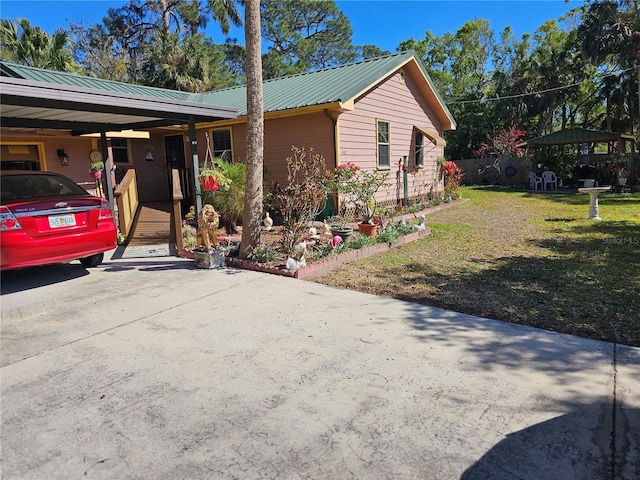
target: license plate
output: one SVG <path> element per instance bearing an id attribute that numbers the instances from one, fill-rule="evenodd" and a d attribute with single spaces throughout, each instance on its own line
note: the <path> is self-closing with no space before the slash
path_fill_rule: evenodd
<path id="1" fill-rule="evenodd" d="M 48 217 L 50 228 L 56 228 L 70 226 L 76 226 L 75 214 L 67 214 L 65 215 L 57 215 Z"/>

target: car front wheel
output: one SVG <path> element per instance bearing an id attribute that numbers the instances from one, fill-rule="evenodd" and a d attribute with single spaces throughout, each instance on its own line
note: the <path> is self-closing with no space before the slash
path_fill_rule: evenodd
<path id="1" fill-rule="evenodd" d="M 103 253 L 99 253 L 101 254 L 97 254 L 86 257 L 80 259 L 80 263 L 86 268 L 91 268 L 96 267 L 103 261 L 104 255 Z"/>

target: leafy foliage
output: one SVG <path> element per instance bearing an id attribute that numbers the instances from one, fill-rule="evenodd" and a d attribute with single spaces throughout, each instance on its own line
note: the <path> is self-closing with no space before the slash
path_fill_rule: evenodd
<path id="1" fill-rule="evenodd" d="M 241 162 L 228 163 L 221 160 L 217 165 L 218 171 L 216 175 L 219 181 L 219 186 L 217 191 L 202 191 L 202 200 L 203 204 L 208 203 L 212 205 L 220 216 L 220 223 L 229 234 L 238 232 L 237 225 L 241 219 L 243 211 L 245 191 L 246 173 L 246 165 Z"/>
<path id="2" fill-rule="evenodd" d="M 348 19 L 338 8 L 334 1 L 294 0 L 263 0 L 261 4 L 262 28 L 262 37 L 271 44 L 263 60 L 265 78 L 272 78 L 299 73 L 314 69 L 326 68 L 351 62 L 357 58 L 358 54 L 351 42 L 352 30 Z"/>
<path id="3" fill-rule="evenodd" d="M 343 203 L 343 210 L 348 212 L 351 207 L 355 214 L 359 216 L 363 223 L 371 223 L 376 207 L 375 193 L 383 186 L 388 185 L 389 172 L 362 170 L 356 165 L 351 162 L 347 162 L 338 166 L 333 173 L 331 185 L 338 193 Z"/>
<path id="4" fill-rule="evenodd" d="M 14 21 L 3 18 L 0 22 L 0 59 L 24 64 L 32 67 L 79 73 L 81 69 L 73 57 L 71 37 L 67 31 L 59 28 L 51 36 L 37 26 L 32 26 L 27 19 L 23 18 Z"/>

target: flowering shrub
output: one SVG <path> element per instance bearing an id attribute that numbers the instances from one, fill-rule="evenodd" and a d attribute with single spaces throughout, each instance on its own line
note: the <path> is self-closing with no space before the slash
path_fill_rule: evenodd
<path id="1" fill-rule="evenodd" d="M 452 161 L 445 161 L 442 166 L 442 172 L 445 179 L 445 194 L 450 195 L 454 198 L 459 198 L 459 193 L 458 189 L 461 181 L 464 176 L 464 172 L 462 168 L 458 167 L 456 163 Z"/>
<path id="2" fill-rule="evenodd" d="M 345 210 L 352 206 L 355 214 L 358 215 L 363 223 L 372 223 L 373 218 L 376 205 L 375 195 L 381 187 L 387 185 L 387 181 L 389 176 L 389 172 L 361 170 L 360 167 L 350 162 L 348 162 L 337 167 L 334 172 L 333 185 L 336 191 L 340 194 L 345 206 Z"/>
<path id="3" fill-rule="evenodd" d="M 196 210 L 195 206 L 191 205 L 189 210 L 190 211 L 185 214 L 185 219 L 187 222 L 191 222 L 195 221 L 196 217 Z"/>

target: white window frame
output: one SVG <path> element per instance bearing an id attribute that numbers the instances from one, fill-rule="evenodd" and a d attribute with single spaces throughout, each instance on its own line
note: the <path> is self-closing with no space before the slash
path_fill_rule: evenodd
<path id="1" fill-rule="evenodd" d="M 377 168 L 381 170 L 387 170 L 391 168 L 391 146 L 390 142 L 391 134 L 391 126 L 390 122 L 386 120 L 378 119 L 376 122 L 376 150 L 377 150 L 376 154 Z M 381 147 L 387 146 L 387 164 L 381 164 Z M 380 126 L 385 123 L 387 127 L 386 137 L 387 135 L 386 142 L 385 139 L 381 139 L 381 131 Z"/>

